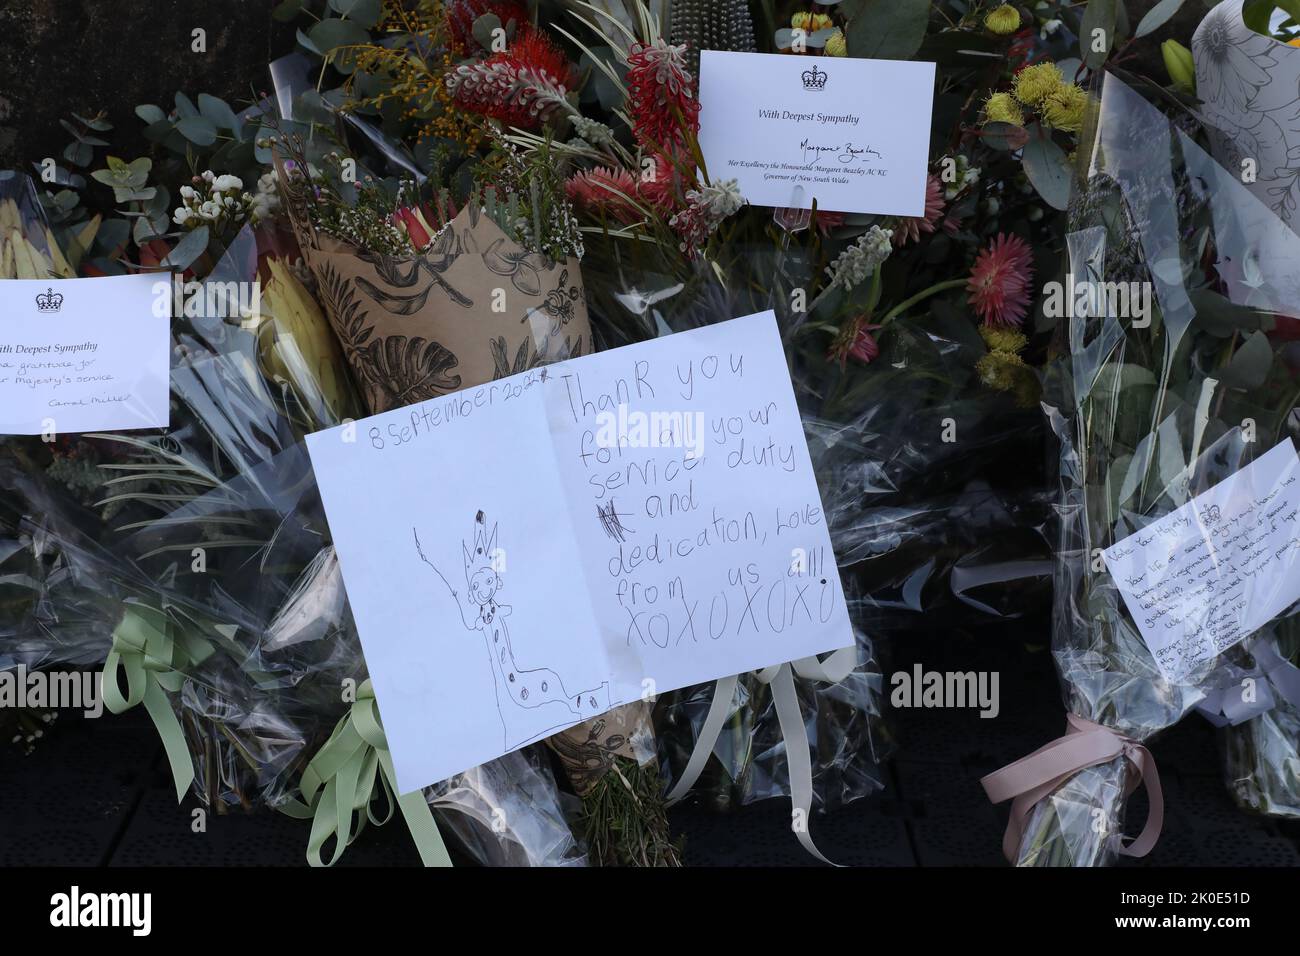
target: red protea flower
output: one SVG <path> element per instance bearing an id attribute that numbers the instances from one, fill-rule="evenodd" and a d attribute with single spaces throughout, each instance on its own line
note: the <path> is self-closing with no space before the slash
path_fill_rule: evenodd
<path id="1" fill-rule="evenodd" d="M 945 203 L 942 185 L 937 177 L 930 174 L 927 178 L 924 213 L 921 217 L 901 217 L 894 227 L 892 239 L 894 247 L 900 247 L 919 240 L 921 235 L 933 233 L 937 223 L 943 213 Z"/>
<path id="2" fill-rule="evenodd" d="M 487 14 L 493 14 L 499 19 L 503 27 L 507 27 L 512 20 L 516 23 L 516 29 L 529 22 L 526 5 L 518 0 L 451 0 L 446 6 L 446 22 L 454 50 L 461 55 L 467 55 L 479 46 L 473 36 L 473 25 L 478 18 Z"/>
<path id="3" fill-rule="evenodd" d="M 1030 284 L 1033 275 L 1032 256 L 1029 246 L 1017 236 L 999 233 L 977 257 L 968 282 L 969 302 L 980 315 L 985 325 L 995 327 L 1020 327 L 1031 299 Z"/>
<path id="4" fill-rule="evenodd" d="M 508 49 L 485 60 L 456 66 L 447 76 L 447 86 L 457 104 L 469 110 L 521 128 L 536 128 L 565 104 L 568 88 L 574 83 L 574 71 L 564 53 L 546 33 L 523 23 Z"/>
<path id="5" fill-rule="evenodd" d="M 664 147 L 680 147 L 685 141 L 685 132 L 698 132 L 700 107 L 696 94 L 695 79 L 686 67 L 685 45 L 668 45 L 661 36 L 651 44 L 633 43 L 629 51 L 626 81 L 629 112 L 633 122 L 633 132 L 638 142 L 645 146 Z"/>
<path id="6" fill-rule="evenodd" d="M 639 214 L 633 202 L 637 196 L 637 181 L 625 168 L 598 167 L 593 169 L 574 173 L 565 183 L 566 197 L 579 208 L 589 212 L 598 217 L 604 217 L 625 223 L 638 220 Z"/>

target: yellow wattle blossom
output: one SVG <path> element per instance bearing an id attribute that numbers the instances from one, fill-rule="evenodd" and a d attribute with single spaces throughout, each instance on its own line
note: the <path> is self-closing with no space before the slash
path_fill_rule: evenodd
<path id="1" fill-rule="evenodd" d="M 1024 348 L 1028 341 L 1025 335 L 1013 329 L 981 325 L 979 332 L 990 350 L 1011 353 L 1017 353 Z"/>
<path id="2" fill-rule="evenodd" d="M 1300 36 L 1291 40 L 1287 41 L 1287 45 L 1295 47 L 1300 47 Z"/>
<path id="3" fill-rule="evenodd" d="M 794 13 L 791 18 L 791 26 L 795 29 L 804 31 L 808 33 L 814 33 L 820 30 L 831 28 L 834 24 L 832 18 L 825 14 L 815 14 L 811 12 L 806 11 Z"/>
<path id="4" fill-rule="evenodd" d="M 990 351 L 978 360 L 975 367 L 978 377 L 983 384 L 1000 391 L 1011 391 L 1016 388 L 1022 375 L 1029 368 L 1018 354 L 1001 351 Z"/>
<path id="5" fill-rule="evenodd" d="M 842 30 L 837 29 L 827 40 L 825 46 L 825 51 L 826 55 L 837 57 L 844 57 L 848 55 L 847 40 L 845 35 Z"/>
<path id="6" fill-rule="evenodd" d="M 1019 28 L 1021 20 L 1018 10 L 1010 4 L 1003 4 L 990 12 L 985 18 L 984 25 L 991 33 L 998 35 L 1008 35 L 1015 32 Z"/>
<path id="7" fill-rule="evenodd" d="M 1026 67 L 1016 75 L 1013 82 L 1013 91 L 1018 100 L 1028 106 L 1037 107 L 1049 96 L 1054 93 L 1064 85 L 1064 76 L 1055 63 L 1048 61 Z"/>
<path id="8" fill-rule="evenodd" d="M 991 95 L 984 104 L 985 122 L 1003 122 L 1018 126 L 1024 126 L 1024 116 L 1020 108 L 1011 95 L 1005 92 L 999 92 Z"/>
<path id="9" fill-rule="evenodd" d="M 1088 96 L 1082 88 L 1073 84 L 1062 86 L 1045 99 L 1040 108 L 1043 117 L 1052 127 L 1067 132 L 1076 132 L 1081 128 L 1088 105 Z"/>

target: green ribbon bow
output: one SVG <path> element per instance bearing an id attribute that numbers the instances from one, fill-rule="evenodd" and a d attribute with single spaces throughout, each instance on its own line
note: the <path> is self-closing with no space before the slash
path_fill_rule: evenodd
<path id="1" fill-rule="evenodd" d="M 450 857 L 421 790 L 398 796 L 395 770 L 380 720 L 373 688 L 369 679 L 360 684 L 355 702 L 304 771 L 299 787 L 305 802 L 291 801 L 279 808 L 289 816 L 313 820 L 306 858 L 312 867 L 332 866 L 363 830 L 367 821 L 381 827 L 394 815 L 394 805 L 401 809 L 424 866 L 452 866 Z M 383 789 L 388 811 L 378 818 L 371 808 L 376 787 Z M 329 863 L 322 861 L 322 849 L 331 836 L 337 838 Z"/>
<path id="2" fill-rule="evenodd" d="M 179 803 L 194 781 L 194 768 L 180 723 L 166 694 L 178 692 L 186 678 L 185 669 L 206 659 L 214 651 L 210 644 L 184 630 L 173 631 L 174 622 L 165 612 L 135 599 L 127 599 L 125 614 L 113 634 L 112 645 L 101 675 L 101 696 L 105 706 L 114 714 L 119 714 L 143 702 L 163 742 L 173 777 Z M 125 674 L 128 690 L 125 696 L 121 692 L 119 672 Z"/>

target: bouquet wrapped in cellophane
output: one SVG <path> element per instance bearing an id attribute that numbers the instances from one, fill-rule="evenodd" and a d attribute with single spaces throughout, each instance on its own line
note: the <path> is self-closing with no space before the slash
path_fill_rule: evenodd
<path id="1" fill-rule="evenodd" d="M 531 64 L 502 57 L 460 67 L 448 82 L 465 106 L 509 123 L 513 108 L 536 107 L 508 138 L 526 150 L 544 150 L 561 167 L 583 228 L 589 309 L 598 346 L 615 346 L 772 308 L 781 324 L 832 537 L 858 628 L 856 646 L 827 660 L 799 662 L 668 696 L 656 708 L 664 770 L 675 800 L 694 785 L 712 805 L 728 806 L 777 795 L 794 795 L 797 811 L 832 807 L 880 789 L 879 763 L 892 746 L 879 720 L 881 671 L 875 637 L 913 624 L 950 590 L 949 574 L 974 543 L 953 521 L 994 522 L 997 509 L 976 505 L 978 475 L 995 473 L 1013 443 L 1039 429 L 1025 321 L 1035 257 L 1024 237 L 1053 241 L 1037 194 L 1014 151 L 1031 136 L 1041 143 L 1032 177 L 1060 159 L 1073 134 L 1085 95 L 1049 62 L 1036 69 L 1032 111 L 1010 101 L 1011 67 L 1028 60 L 1032 48 L 972 17 L 891 45 L 874 33 L 869 11 L 849 20 L 824 14 L 827 54 L 939 58 L 956 79 L 942 92 L 923 216 L 899 218 L 822 210 L 745 208 L 735 183 L 706 170 L 696 137 L 699 107 L 694 68 L 699 43 L 782 53 L 786 47 L 764 41 L 746 4 L 682 5 L 686 16 L 667 27 L 643 4 L 628 3 L 626 19 L 577 1 L 557 26 L 592 70 L 578 95 L 500 100 L 479 80 L 493 62 L 522 74 Z M 1003 553 L 983 581 L 1019 588 L 1044 577 L 1042 540 L 1025 553 Z"/>
<path id="2" fill-rule="evenodd" d="M 1058 543 L 1053 649 L 1064 687 L 1070 724 L 1064 737 L 985 779 L 994 800 L 1015 798 L 1004 848 L 1011 862 L 1027 866 L 1090 866 L 1148 853 L 1160 831 L 1162 804 L 1157 771 L 1144 742 L 1197 708 L 1243 723 L 1234 732 L 1234 789 L 1247 803 L 1284 802 L 1289 779 L 1293 796 L 1296 737 L 1288 735 L 1292 711 L 1280 666 L 1294 651 L 1294 609 L 1237 641 L 1187 645 L 1187 667 L 1175 671 L 1165 648 L 1159 664 L 1134 618 L 1159 604 L 1126 604 L 1101 552 L 1124 539 L 1145 543 L 1141 531 L 1296 437 L 1299 359 L 1295 345 L 1300 237 L 1244 187 L 1237 172 L 1219 165 L 1206 150 L 1200 126 L 1178 98 L 1153 84 L 1112 70 L 1100 79 L 1100 106 L 1081 154 L 1081 178 L 1071 210 L 1070 282 L 1059 290 L 1061 358 L 1052 366 L 1044 406 L 1061 445 Z M 1151 808 L 1142 834 L 1130 842 L 1123 835 L 1123 809 L 1129 794 L 1142 782 L 1149 791 Z M 1190 554 L 1216 536 L 1217 509 L 1206 508 L 1193 524 Z M 1231 582 L 1214 577 L 1210 586 L 1224 588 L 1218 602 L 1230 607 Z M 1277 490 L 1264 486 L 1254 493 L 1265 499 Z"/>

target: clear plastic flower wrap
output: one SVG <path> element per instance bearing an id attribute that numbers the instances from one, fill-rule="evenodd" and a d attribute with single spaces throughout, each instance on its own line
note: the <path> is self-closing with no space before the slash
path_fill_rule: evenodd
<path id="1" fill-rule="evenodd" d="M 940 304 L 927 316 L 899 319 L 878 358 L 865 368 L 828 357 L 819 337 L 789 308 L 796 289 L 815 287 L 812 268 L 796 242 L 733 249 L 725 267 L 668 260 L 637 244 L 592 243 L 586 261 L 593 328 L 602 347 L 612 347 L 768 309 L 777 311 L 791 359 L 792 373 L 837 559 L 853 598 L 849 607 L 858 633 L 853 666 L 839 682 L 795 674 L 798 699 L 806 721 L 815 808 L 829 809 L 877 791 L 884 784 L 880 765 L 894 745 L 881 716 L 881 666 L 876 641 L 947 613 L 1019 614 L 1029 593 L 1045 604 L 1050 567 L 1044 531 L 1050 505 L 1044 496 L 1015 490 L 1028 458 L 1037 471 L 1042 416 L 981 385 L 974 367 L 986 348 L 970 318 Z M 697 748 L 712 743 L 712 755 L 692 788 L 708 805 L 730 807 L 791 793 L 786 745 L 770 686 L 761 675 L 740 675 L 730 702 L 718 700 L 714 684 L 691 688 L 661 698 L 656 709 L 663 777 L 675 792 Z M 704 732 L 718 707 L 726 710 L 720 733 Z"/>
<path id="2" fill-rule="evenodd" d="M 1044 405 L 1060 444 L 1053 650 L 1063 684 L 1070 725 L 1065 736 L 985 780 L 994 800 L 1015 798 L 1004 848 L 1011 862 L 1024 866 L 1098 865 L 1148 852 L 1159 833 L 1162 806 L 1157 772 L 1142 743 L 1216 696 L 1240 694 L 1240 678 L 1275 637 L 1268 626 L 1232 647 L 1217 643 L 1189 655 L 1190 669 L 1167 680 L 1143 637 L 1100 552 L 1177 510 L 1299 433 L 1295 318 L 1300 297 L 1300 238 L 1243 188 L 1236 172 L 1221 167 L 1199 143 L 1199 125 L 1175 99 L 1139 80 L 1111 71 L 1100 80 L 1100 105 L 1081 150 L 1081 180 L 1071 207 L 1070 268 L 1059 337 L 1061 358 L 1051 369 Z M 1250 786 L 1270 789 L 1294 765 L 1296 740 L 1286 738 L 1287 710 L 1281 707 L 1238 739 L 1238 767 L 1257 759 Z M 1123 836 L 1123 805 L 1140 782 L 1149 788 L 1151 809 L 1144 832 L 1130 843 Z M 1200 517 L 1188 555 L 1209 540 L 1211 515 Z M 1294 615 L 1273 621 L 1277 628 L 1294 627 Z M 1258 732 L 1268 737 L 1269 746 L 1250 739 Z"/>

